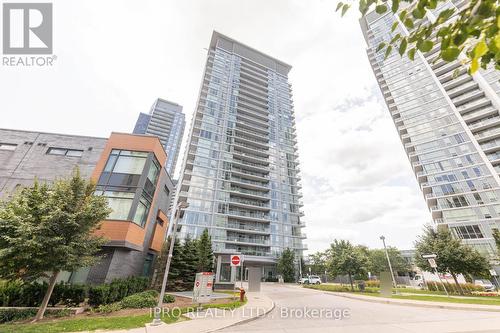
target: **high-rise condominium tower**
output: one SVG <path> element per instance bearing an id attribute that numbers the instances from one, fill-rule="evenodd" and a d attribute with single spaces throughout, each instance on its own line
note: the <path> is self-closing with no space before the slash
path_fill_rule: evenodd
<path id="1" fill-rule="evenodd" d="M 437 59 L 440 49 L 437 42 L 432 50 L 424 54 L 417 51 L 414 62 L 396 52 L 384 60 L 385 51 L 375 52 L 380 42 L 389 40 L 398 33 L 406 36 L 408 32 L 397 16 L 390 13 L 379 15 L 373 12 L 360 21 L 368 47 L 367 53 L 393 120 L 435 223 L 439 226 L 448 227 L 456 237 L 473 246 L 485 254 L 494 255 L 496 247 L 492 235 L 492 230 L 500 227 L 500 182 L 498 174 L 500 170 L 500 92 L 499 75 L 494 68 L 480 70 L 471 76 L 467 72 L 467 65 L 461 65 L 462 57 L 452 63 Z M 424 17 L 422 23 L 433 22 L 442 9 L 453 7 L 462 8 L 467 1 L 445 1 Z M 398 22 L 398 27 L 391 33 L 393 22 Z"/>
<path id="2" fill-rule="evenodd" d="M 207 227 L 211 235 L 217 260 L 216 283 L 234 282 L 236 270 L 229 265 L 229 254 L 245 254 L 245 266 L 260 266 L 265 277 L 275 277 L 275 259 L 285 247 L 295 250 L 298 259 L 305 247 L 301 240 L 306 237 L 300 232 L 304 224 L 302 220 L 299 168 L 291 88 L 287 76 L 291 66 L 214 31 L 210 44 L 198 102 L 193 118 L 181 176 L 178 186 L 178 201 L 186 201 L 190 204 L 180 223 L 181 237 L 197 238 Z"/>
<path id="3" fill-rule="evenodd" d="M 152 106 L 149 114 L 140 113 L 133 132 L 135 134 L 145 134 L 157 136 L 163 145 L 167 154 L 166 168 L 169 174 L 173 176 L 179 153 L 185 126 L 185 116 L 182 112 L 182 106 L 163 99 L 158 98 Z"/>

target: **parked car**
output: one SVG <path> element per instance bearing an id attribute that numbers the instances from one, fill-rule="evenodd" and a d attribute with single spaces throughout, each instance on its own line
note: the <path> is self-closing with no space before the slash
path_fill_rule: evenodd
<path id="1" fill-rule="evenodd" d="M 321 280 L 319 276 L 313 275 L 309 275 L 311 276 L 304 277 L 299 280 L 299 284 L 321 284 Z"/>
<path id="2" fill-rule="evenodd" d="M 484 279 L 479 279 L 474 281 L 474 285 L 482 286 L 487 292 L 495 291 L 496 288 L 495 287 L 491 281 Z"/>

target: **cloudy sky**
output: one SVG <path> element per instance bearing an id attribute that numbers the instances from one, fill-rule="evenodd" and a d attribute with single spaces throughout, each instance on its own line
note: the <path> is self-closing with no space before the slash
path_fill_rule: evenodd
<path id="1" fill-rule="evenodd" d="M 365 54 L 365 45 L 354 10 L 342 19 L 334 12 L 336 0 L 188 0 L 126 1 L 54 0 L 54 52 L 58 58 L 52 68 L 9 68 L 0 66 L 0 127 L 99 136 L 108 136 L 111 131 L 131 132 L 139 112 L 147 112 L 156 97 L 163 97 L 183 105 L 189 123 L 196 101 L 209 42 L 213 29 L 293 65 L 289 80 L 293 86 L 303 184 L 307 241 L 310 251 L 324 250 L 334 238 L 342 238 L 370 246 L 380 247 L 379 235 L 384 234 L 389 244 L 409 249 L 421 228 L 430 218 L 393 124 L 380 94 Z"/>

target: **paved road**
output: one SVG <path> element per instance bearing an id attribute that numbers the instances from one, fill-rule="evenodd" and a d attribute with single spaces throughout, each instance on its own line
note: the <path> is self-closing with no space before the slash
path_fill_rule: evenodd
<path id="1" fill-rule="evenodd" d="M 422 332 L 426 333 L 461 332 L 489 333 L 500 332 L 500 313 L 426 308 L 375 303 L 355 300 L 333 295 L 329 293 L 312 290 L 290 285 L 264 284 L 261 291 L 273 299 L 276 305 L 275 309 L 265 317 L 240 325 L 226 329 L 220 332 L 250 332 L 307 333 L 311 332 L 374 333 L 382 332 L 387 333 Z M 306 318 L 305 310 L 308 310 L 309 317 L 316 315 L 316 318 Z M 344 316 L 341 320 L 337 318 Z"/>

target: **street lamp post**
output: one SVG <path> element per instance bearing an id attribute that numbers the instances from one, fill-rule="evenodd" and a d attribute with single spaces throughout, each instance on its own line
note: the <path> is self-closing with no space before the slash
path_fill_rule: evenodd
<path id="1" fill-rule="evenodd" d="M 163 322 L 160 317 L 161 309 L 163 305 L 163 300 L 167 283 L 170 265 L 171 263 L 177 230 L 177 224 L 178 220 L 181 216 L 183 210 L 189 207 L 189 203 L 182 201 L 177 205 L 174 216 L 173 220 L 173 224 L 172 235 L 170 241 L 169 253 L 168 254 L 162 285 L 158 301 L 157 307 L 154 312 L 154 318 L 151 324 L 153 326 L 157 326 L 162 324 Z"/>
<path id="2" fill-rule="evenodd" d="M 394 275 L 388 252 L 385 241 L 385 236 L 381 235 L 380 238 L 381 239 L 383 243 L 386 256 L 388 262 L 389 270 L 390 268 L 391 277 L 393 282 L 394 288 L 398 289 L 397 288 L 397 286 Z"/>

